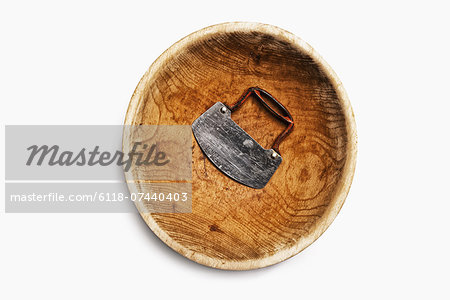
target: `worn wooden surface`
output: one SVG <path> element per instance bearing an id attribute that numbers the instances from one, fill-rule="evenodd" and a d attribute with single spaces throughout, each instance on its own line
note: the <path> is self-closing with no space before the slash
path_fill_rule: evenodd
<path id="1" fill-rule="evenodd" d="M 231 180 L 213 166 L 192 137 L 192 182 L 193 212 L 188 214 L 141 214 L 146 222 L 159 238 L 181 254 L 201 264 L 224 269 L 249 269 L 262 267 L 282 261 L 303 250 L 323 233 L 338 213 L 348 192 L 354 172 L 356 153 L 356 133 L 352 110 L 342 86 L 334 73 L 312 48 L 294 35 L 273 26 L 251 23 L 227 23 L 206 28 L 179 41 L 158 58 L 143 77 L 132 97 L 126 117 L 125 124 L 190 124 L 218 100 L 231 106 L 250 86 L 258 86 L 268 91 L 289 109 L 295 121 L 295 129 L 280 146 L 283 162 L 265 188 L 260 190 L 249 188 Z M 251 99 L 232 115 L 233 120 L 265 148 L 269 148 L 285 125 L 276 119 L 254 99 Z"/>

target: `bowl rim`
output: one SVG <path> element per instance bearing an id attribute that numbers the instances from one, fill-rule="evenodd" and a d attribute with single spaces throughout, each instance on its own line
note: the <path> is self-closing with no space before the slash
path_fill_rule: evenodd
<path id="1" fill-rule="evenodd" d="M 150 213 L 143 213 L 136 204 L 140 214 L 154 234 L 172 249 L 189 259 L 206 266 L 215 268 L 231 270 L 247 270 L 265 267 L 281 262 L 294 256 L 309 246 L 322 235 L 335 219 L 343 205 L 348 194 L 353 178 L 356 166 L 357 144 L 356 124 L 353 110 L 344 87 L 334 71 L 316 51 L 307 43 L 293 34 L 281 28 L 271 25 L 253 22 L 227 22 L 206 27 L 188 35 L 171 46 L 158 57 L 151 65 L 139 82 L 131 98 L 124 121 L 124 125 L 133 125 L 137 124 L 135 117 L 138 110 L 141 106 L 142 94 L 145 90 L 147 82 L 151 81 L 161 68 L 178 53 L 197 39 L 203 39 L 218 33 L 241 31 L 257 31 L 274 36 L 281 40 L 287 42 L 300 51 L 310 56 L 329 79 L 341 104 L 346 123 L 347 139 L 346 160 L 341 178 L 336 186 L 335 196 L 320 219 L 317 220 L 311 228 L 309 234 L 298 239 L 297 243 L 289 247 L 280 250 L 271 255 L 262 258 L 239 261 L 220 260 L 185 248 L 174 240 L 163 230 L 159 226 Z M 127 185 L 130 191 L 134 188 L 133 179 L 126 174 Z"/>

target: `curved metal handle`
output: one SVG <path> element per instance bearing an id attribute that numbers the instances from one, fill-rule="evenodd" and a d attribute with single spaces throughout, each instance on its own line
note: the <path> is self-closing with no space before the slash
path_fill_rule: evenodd
<path id="1" fill-rule="evenodd" d="M 253 92 L 256 95 L 258 100 L 263 104 L 265 108 L 269 110 L 274 116 L 288 124 L 287 128 L 277 137 L 272 147 L 272 149 L 276 151 L 279 155 L 279 146 L 280 144 L 292 130 L 294 126 L 294 121 L 291 115 L 287 109 L 268 92 L 258 87 L 252 87 L 247 90 L 237 102 L 228 109 L 232 112 L 239 108 L 248 98 Z M 263 96 L 265 96 L 271 100 L 277 107 L 280 110 L 281 114 L 276 110 L 265 100 L 264 100 Z"/>

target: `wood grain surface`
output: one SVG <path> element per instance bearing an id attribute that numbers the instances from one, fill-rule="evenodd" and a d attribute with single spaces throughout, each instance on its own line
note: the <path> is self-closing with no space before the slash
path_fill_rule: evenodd
<path id="1" fill-rule="evenodd" d="M 189 125 L 218 100 L 231 106 L 249 87 L 257 86 L 269 91 L 289 110 L 295 121 L 295 129 L 280 146 L 283 162 L 264 189 L 248 188 L 226 177 L 205 156 L 192 137 L 192 214 L 140 214 L 158 237 L 179 253 L 201 264 L 222 269 L 250 269 L 264 267 L 284 260 L 298 253 L 319 237 L 336 217 L 347 195 L 354 172 L 356 157 L 356 131 L 352 110 L 343 87 L 332 70 L 309 45 L 290 33 L 273 26 L 253 23 L 225 23 L 200 30 L 177 42 L 156 60 L 141 80 L 133 94 L 125 120 L 125 124 L 176 124 Z M 268 149 L 285 126 L 254 99 L 249 99 L 231 118 L 264 147 Z M 132 189 L 145 190 L 145 184 L 129 183 Z"/>

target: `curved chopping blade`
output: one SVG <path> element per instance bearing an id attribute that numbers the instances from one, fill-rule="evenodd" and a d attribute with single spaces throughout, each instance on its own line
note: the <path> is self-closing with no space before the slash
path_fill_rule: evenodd
<path id="1" fill-rule="evenodd" d="M 204 153 L 215 166 L 226 175 L 238 182 L 245 185 L 259 190 L 265 186 L 277 169 L 282 160 L 281 156 L 277 154 L 271 149 L 265 149 L 260 145 L 249 135 L 231 119 L 231 112 L 223 103 L 217 102 L 198 118 L 193 122 L 192 129 L 195 137 L 200 147 Z"/>

